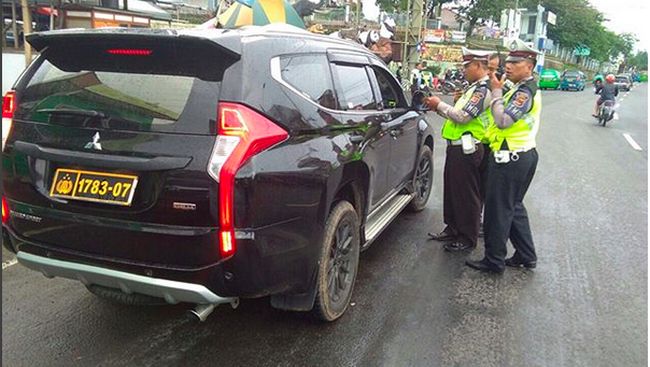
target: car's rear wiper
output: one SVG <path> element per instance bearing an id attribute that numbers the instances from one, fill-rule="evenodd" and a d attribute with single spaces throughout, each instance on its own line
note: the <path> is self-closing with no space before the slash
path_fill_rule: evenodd
<path id="1" fill-rule="evenodd" d="M 93 118 L 99 118 L 103 119 L 107 117 L 107 115 L 101 112 L 93 110 L 89 110 L 67 109 L 58 108 L 56 109 L 40 109 L 35 112 L 44 113 L 56 115 L 73 115 L 86 117 Z"/>

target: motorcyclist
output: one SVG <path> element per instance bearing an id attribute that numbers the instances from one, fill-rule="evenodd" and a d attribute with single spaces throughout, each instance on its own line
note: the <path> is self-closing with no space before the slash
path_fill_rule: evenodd
<path id="1" fill-rule="evenodd" d="M 615 76 L 612 74 L 608 74 L 605 78 L 606 83 L 602 87 L 600 90 L 600 96 L 596 103 L 594 112 L 592 116 L 598 118 L 599 109 L 602 103 L 606 101 L 615 101 L 617 96 L 619 92 L 618 87 L 614 84 L 615 80 Z"/>
<path id="2" fill-rule="evenodd" d="M 427 67 L 425 62 L 418 62 L 413 70 L 411 70 L 411 86 L 412 92 L 422 89 L 425 85 L 425 81 L 422 72 Z"/>
<path id="3" fill-rule="evenodd" d="M 598 94 L 600 93 L 600 88 L 601 90 L 604 81 L 604 77 L 603 74 L 599 73 L 594 77 L 593 84 L 595 88 L 595 93 Z"/>

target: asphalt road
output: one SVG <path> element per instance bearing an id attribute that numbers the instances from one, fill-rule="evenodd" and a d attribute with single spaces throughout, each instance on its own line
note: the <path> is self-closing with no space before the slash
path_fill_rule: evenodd
<path id="1" fill-rule="evenodd" d="M 237 311 L 221 305 L 204 324 L 194 323 L 184 318 L 185 306 L 136 308 L 114 305 L 97 299 L 76 282 L 62 279 L 50 280 L 17 264 L 2 269 L 2 366 L 310 366 L 647 366 L 647 311 L 648 207 L 647 84 L 642 84 L 622 98 L 618 120 L 603 128 L 596 125 L 590 115 L 596 96 L 588 90 L 583 92 L 544 91 L 543 123 L 538 136 L 539 166 L 526 200 L 539 258 L 535 271 L 508 269 L 503 276 L 484 275 L 462 265 L 467 257 L 481 258 L 482 245 L 470 255 L 444 253 L 440 243 L 425 240 L 427 230 L 442 230 L 442 173 L 445 148 L 438 137 L 436 149 L 435 193 L 423 213 L 401 215 L 362 256 L 352 303 L 345 316 L 334 324 L 319 324 L 305 315 L 271 309 L 267 299 L 243 300 Z M 643 150 L 635 150 L 622 134 L 628 134 Z M 435 115 L 431 119 L 438 130 L 442 121 Z M 12 258 L 3 250 L 3 262 Z"/>

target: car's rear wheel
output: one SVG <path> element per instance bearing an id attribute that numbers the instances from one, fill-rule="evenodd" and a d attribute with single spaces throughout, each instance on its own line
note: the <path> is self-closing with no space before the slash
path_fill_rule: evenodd
<path id="1" fill-rule="evenodd" d="M 346 310 L 350 301 L 356 278 L 358 268 L 360 248 L 359 221 L 357 214 L 353 206 L 348 201 L 339 201 L 331 211 L 326 223 L 322 246 L 322 250 L 319 262 L 319 269 L 317 279 L 317 293 L 313 313 L 321 320 L 331 322 L 341 317 Z"/>
<path id="2" fill-rule="evenodd" d="M 421 150 L 416 168 L 416 172 L 413 185 L 414 187 L 414 196 L 412 200 L 409 204 L 409 210 L 417 212 L 423 210 L 426 206 L 428 200 L 432 189 L 433 177 L 433 162 L 431 149 L 425 145 Z"/>

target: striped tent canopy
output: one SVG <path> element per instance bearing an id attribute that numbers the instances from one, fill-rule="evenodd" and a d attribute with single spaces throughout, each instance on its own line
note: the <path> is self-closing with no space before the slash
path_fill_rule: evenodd
<path id="1" fill-rule="evenodd" d="M 238 0 L 222 13 L 218 18 L 218 22 L 222 28 L 236 28 L 248 25 L 264 25 L 274 23 L 284 23 L 293 25 L 304 29 L 305 25 L 300 17 L 291 5 L 285 0 Z"/>

